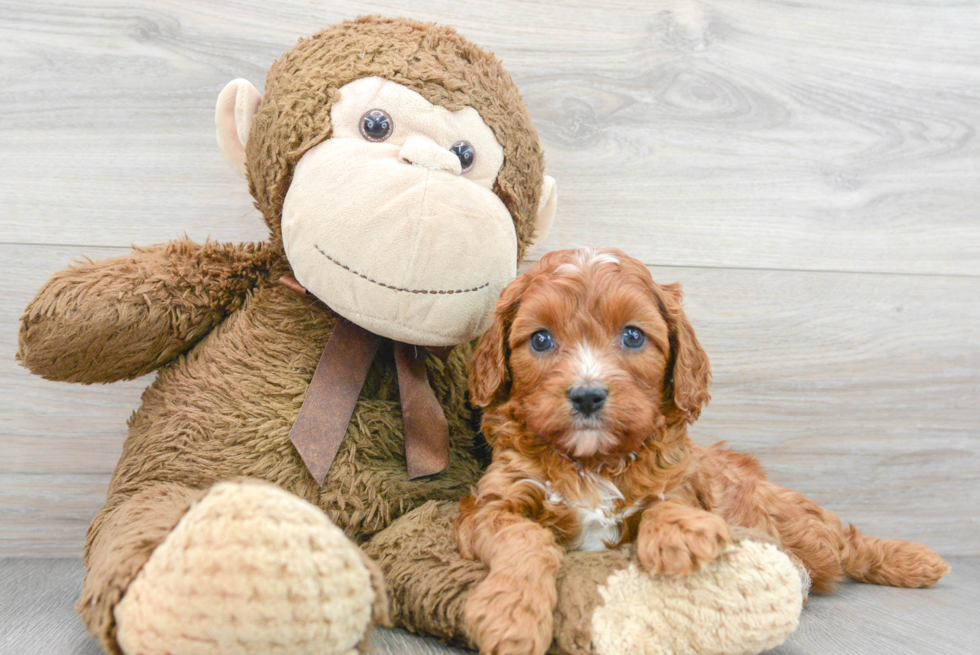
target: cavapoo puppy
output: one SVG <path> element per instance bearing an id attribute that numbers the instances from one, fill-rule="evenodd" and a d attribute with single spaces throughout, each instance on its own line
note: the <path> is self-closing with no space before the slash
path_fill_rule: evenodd
<path id="1" fill-rule="evenodd" d="M 472 592 L 465 609 L 469 627 L 483 653 L 544 653 L 551 642 L 557 575 L 565 549 L 598 550 L 634 541 L 639 564 L 652 574 L 684 575 L 713 560 L 731 543 L 728 525 L 762 529 L 803 562 L 817 590 L 831 591 L 844 574 L 861 582 L 907 587 L 930 586 L 950 570 L 944 560 L 921 544 L 867 537 L 801 495 L 767 481 L 757 461 L 717 445 L 705 448 L 690 442 L 686 432 L 709 399 L 710 363 L 682 309 L 679 286 L 656 284 L 644 264 L 610 248 L 551 252 L 506 288 L 496 306 L 492 324 L 475 349 L 469 386 L 472 404 L 485 408 L 481 427 L 493 451 L 493 461 L 471 496 L 462 501 L 455 534 L 462 554 L 488 564 L 489 574 Z"/>

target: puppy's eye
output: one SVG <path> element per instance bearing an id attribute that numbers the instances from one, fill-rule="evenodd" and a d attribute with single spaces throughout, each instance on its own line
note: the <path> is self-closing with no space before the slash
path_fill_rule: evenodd
<path id="1" fill-rule="evenodd" d="M 462 172 L 467 172 L 473 165 L 475 158 L 475 149 L 468 141 L 462 140 L 456 142 L 450 147 L 450 151 L 458 157 L 461 164 Z"/>
<path id="2" fill-rule="evenodd" d="M 393 130 L 393 121 L 388 113 L 379 109 L 372 109 L 364 114 L 360 120 L 359 129 L 361 134 L 366 140 L 374 142 L 383 142 L 390 136 Z"/>
<path id="3" fill-rule="evenodd" d="M 645 342 L 645 334 L 639 329 L 632 326 L 628 326 L 623 329 L 621 340 L 623 345 L 624 346 L 631 349 L 637 349 L 643 346 Z"/>
<path id="4" fill-rule="evenodd" d="M 530 339 L 530 348 L 536 352 L 545 352 L 554 347 L 553 338 L 548 330 L 539 330 L 532 335 Z"/>

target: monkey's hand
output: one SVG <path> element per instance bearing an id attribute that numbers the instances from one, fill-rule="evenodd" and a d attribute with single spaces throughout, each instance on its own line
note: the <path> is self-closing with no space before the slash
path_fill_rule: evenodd
<path id="1" fill-rule="evenodd" d="M 230 313 L 239 307 L 260 278 L 268 276 L 272 256 L 264 244 L 197 244 L 185 239 L 147 248 L 137 248 L 129 255 L 97 262 L 78 263 L 54 275 L 35 296 L 22 317 L 17 358 L 27 369 L 48 379 L 87 383 L 103 383 L 138 377 L 165 364 L 195 344 Z"/>

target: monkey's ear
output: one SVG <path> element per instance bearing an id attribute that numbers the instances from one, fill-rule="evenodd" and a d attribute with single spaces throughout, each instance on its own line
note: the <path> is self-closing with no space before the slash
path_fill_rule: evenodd
<path id="1" fill-rule="evenodd" d="M 525 252 L 529 253 L 545 239 L 552 225 L 555 216 L 557 204 L 557 184 L 552 177 L 545 175 L 542 184 L 541 193 L 532 240 Z"/>
<path id="2" fill-rule="evenodd" d="M 220 149 L 227 162 L 239 175 L 246 177 L 246 146 L 253 117 L 257 112 L 262 101 L 262 95 L 249 81 L 239 78 L 228 83 L 220 93 L 216 105 L 215 116 L 217 140 Z"/>

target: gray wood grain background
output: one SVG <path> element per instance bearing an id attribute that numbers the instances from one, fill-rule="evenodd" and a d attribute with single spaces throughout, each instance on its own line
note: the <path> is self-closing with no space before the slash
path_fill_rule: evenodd
<path id="1" fill-rule="evenodd" d="M 213 101 L 227 80 L 244 76 L 261 88 L 266 68 L 298 38 L 331 23 L 367 12 L 446 22 L 500 56 L 522 89 L 559 185 L 559 218 L 542 251 L 588 244 L 618 246 L 648 263 L 659 281 L 684 283 L 690 316 L 715 365 L 714 399 L 693 434 L 703 443 L 722 439 L 761 458 L 777 481 L 800 490 L 873 535 L 924 540 L 945 555 L 980 555 L 980 141 L 980 5 L 975 2 L 838 0 L 692 0 L 577 2 L 494 0 L 213 2 L 1 0 L 0 22 L 0 556 L 78 556 L 87 524 L 102 501 L 132 413 L 148 378 L 96 388 L 54 383 L 31 376 L 14 362 L 18 316 L 44 279 L 76 257 L 102 258 L 182 235 L 232 241 L 263 239 L 266 233 L 243 184 L 226 166 L 214 144 Z"/>

